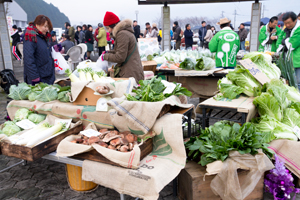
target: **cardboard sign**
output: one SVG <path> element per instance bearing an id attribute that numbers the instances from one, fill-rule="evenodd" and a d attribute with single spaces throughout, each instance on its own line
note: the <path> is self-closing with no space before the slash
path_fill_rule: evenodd
<path id="1" fill-rule="evenodd" d="M 255 79 L 263 85 L 268 82 L 270 82 L 270 79 L 259 69 L 258 68 L 250 59 L 247 59 L 239 61 L 242 66 L 249 70 L 249 72 L 253 75 Z"/>

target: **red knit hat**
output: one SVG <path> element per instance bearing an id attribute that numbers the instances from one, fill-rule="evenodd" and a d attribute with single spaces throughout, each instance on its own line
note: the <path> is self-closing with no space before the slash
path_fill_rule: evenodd
<path id="1" fill-rule="evenodd" d="M 106 26 L 107 26 L 118 23 L 120 20 L 118 16 L 111 12 L 107 11 L 104 17 L 103 23 L 105 27 Z"/>

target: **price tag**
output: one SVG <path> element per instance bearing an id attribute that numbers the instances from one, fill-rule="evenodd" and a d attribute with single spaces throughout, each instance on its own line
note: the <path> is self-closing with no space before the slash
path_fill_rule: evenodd
<path id="1" fill-rule="evenodd" d="M 166 94 L 172 93 L 176 87 L 176 84 L 168 82 L 169 81 L 162 80 L 162 82 L 166 88 L 163 93 Z"/>
<path id="2" fill-rule="evenodd" d="M 65 123 L 66 125 L 66 129 L 69 128 L 71 123 L 72 119 L 55 119 L 55 124 L 53 125 L 55 125 L 61 122 L 61 123 Z"/>
<path id="3" fill-rule="evenodd" d="M 300 140 L 300 128 L 297 126 L 295 126 L 293 130 L 293 131 Z"/>
<path id="4" fill-rule="evenodd" d="M 27 119 L 23 119 L 25 120 L 22 120 L 16 123 L 16 125 L 23 129 L 28 130 L 26 129 L 30 129 L 33 128 L 37 125 L 35 124 L 29 120 Z"/>
<path id="5" fill-rule="evenodd" d="M 111 97 L 105 96 L 100 98 L 99 98 L 96 105 L 96 111 L 102 111 L 107 112 L 109 109 L 110 108 L 107 104 L 108 101 L 112 99 Z"/>
<path id="6" fill-rule="evenodd" d="M 82 131 L 79 133 L 88 137 L 97 136 L 101 135 L 100 134 L 99 132 L 92 129 L 89 129 Z"/>

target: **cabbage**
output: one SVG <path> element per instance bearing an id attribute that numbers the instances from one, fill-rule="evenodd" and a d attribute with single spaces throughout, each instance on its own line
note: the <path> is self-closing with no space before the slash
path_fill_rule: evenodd
<path id="1" fill-rule="evenodd" d="M 203 71 L 207 70 L 211 70 L 211 69 L 215 68 L 215 61 L 211 58 L 207 57 L 203 57 L 204 65 Z"/>
<path id="2" fill-rule="evenodd" d="M 260 52 L 251 52 L 247 54 L 245 54 L 243 59 L 251 59 L 263 73 L 265 73 L 268 78 L 272 79 L 276 78 L 279 79 L 281 74 L 281 72 L 279 68 L 276 65 L 272 64 L 272 56 L 268 54 Z"/>
<path id="3" fill-rule="evenodd" d="M 20 121 L 24 119 L 27 119 L 29 114 L 33 112 L 31 111 L 30 111 L 26 108 L 22 108 L 16 111 L 14 120 L 16 121 Z"/>
<path id="4" fill-rule="evenodd" d="M 180 65 L 179 67 L 183 69 L 189 70 L 193 70 L 195 69 L 196 61 L 195 59 L 190 58 L 186 58 Z"/>
<path id="5" fill-rule="evenodd" d="M 228 77 L 224 77 L 218 81 L 218 87 L 223 96 L 223 98 L 235 99 L 238 95 L 242 93 L 245 90 L 242 87 L 234 85 L 231 81 L 226 78 Z M 220 97 L 221 96 L 217 97 L 220 98 Z"/>
<path id="6" fill-rule="evenodd" d="M 287 97 L 288 99 L 289 100 L 293 102 L 300 102 L 300 94 L 298 90 L 294 87 L 291 87 L 287 85 L 284 85 L 286 89 L 288 89 Z"/>
<path id="7" fill-rule="evenodd" d="M 8 125 L 3 128 L 2 131 L 5 135 L 10 136 L 15 134 L 21 131 L 20 127 L 16 126 L 18 125 L 12 124 L 14 125 Z"/>
<path id="8" fill-rule="evenodd" d="M 40 91 L 34 91 L 30 93 L 28 97 L 28 100 L 31 101 L 35 101 L 36 100 L 36 96 L 40 94 L 42 92 Z"/>
<path id="9" fill-rule="evenodd" d="M 58 95 L 57 88 L 52 86 L 51 86 L 44 88 L 40 94 L 36 96 L 36 100 L 38 100 L 44 102 L 49 102 L 57 99 Z"/>
<path id="10" fill-rule="evenodd" d="M 58 94 L 58 100 L 62 102 L 70 102 L 69 91 L 63 91 L 59 93 Z"/>
<path id="11" fill-rule="evenodd" d="M 248 96 L 254 96 L 254 89 L 256 88 L 260 88 L 262 87 L 260 83 L 250 74 L 249 70 L 245 69 L 240 66 L 236 66 L 238 67 L 233 71 L 229 71 L 227 78 L 231 81 L 236 85 L 241 87 L 245 90 L 242 92 Z"/>
<path id="12" fill-rule="evenodd" d="M 14 85 L 11 86 L 9 90 L 9 92 L 10 92 L 8 96 L 13 99 L 16 100 L 27 100 L 28 98 L 29 93 L 30 95 L 31 89 L 26 83 L 19 83 L 18 86 Z"/>
<path id="13" fill-rule="evenodd" d="M 46 116 L 46 115 L 41 114 L 37 114 L 33 113 L 28 116 L 28 120 L 30 120 L 32 122 L 37 124 L 45 120 Z"/>
<path id="14" fill-rule="evenodd" d="M 268 84 L 267 82 L 267 92 L 271 94 L 275 97 L 278 102 L 280 107 L 283 109 L 287 108 L 289 106 L 290 102 L 287 98 L 288 89 L 286 89 L 284 85 L 280 80 L 276 79 L 272 79 Z"/>
<path id="15" fill-rule="evenodd" d="M 293 132 L 292 128 L 269 116 L 265 115 L 260 118 L 260 122 L 258 124 L 254 124 L 258 132 L 265 133 L 271 133 L 273 134 L 273 138 L 272 136 L 271 140 L 278 139 L 288 139 L 297 141 L 297 137 L 296 136 Z"/>
<path id="16" fill-rule="evenodd" d="M 258 113 L 261 115 L 259 116 L 267 115 L 274 118 L 279 121 L 283 120 L 282 119 L 282 111 L 275 97 L 268 93 L 262 93 L 261 95 L 257 97 L 253 100 L 253 104 L 258 108 Z"/>
<path id="17" fill-rule="evenodd" d="M 283 118 L 282 123 L 283 123 L 291 127 L 292 128 L 294 128 L 296 126 L 300 127 L 300 115 L 296 110 L 291 108 L 288 108 L 284 110 Z"/>
<path id="18" fill-rule="evenodd" d="M 4 127 L 7 126 L 11 125 L 15 125 L 16 124 L 12 121 L 7 121 L 4 123 Z"/>
<path id="19" fill-rule="evenodd" d="M 295 109 L 300 115 L 300 102 L 294 102 L 296 103 L 292 103 L 290 107 L 291 108 Z"/>

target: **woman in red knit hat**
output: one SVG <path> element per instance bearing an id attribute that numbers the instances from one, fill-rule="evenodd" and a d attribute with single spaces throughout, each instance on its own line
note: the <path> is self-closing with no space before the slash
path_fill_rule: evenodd
<path id="1" fill-rule="evenodd" d="M 110 12 L 106 12 L 104 18 L 103 23 L 106 27 L 114 39 L 114 51 L 102 52 L 101 59 L 116 63 L 118 63 L 113 70 L 115 77 L 127 78 L 134 77 L 137 83 L 140 80 L 144 80 L 144 74 L 142 65 L 135 36 L 134 37 L 133 25 L 132 20 L 126 19 L 121 21 L 114 13 Z"/>

